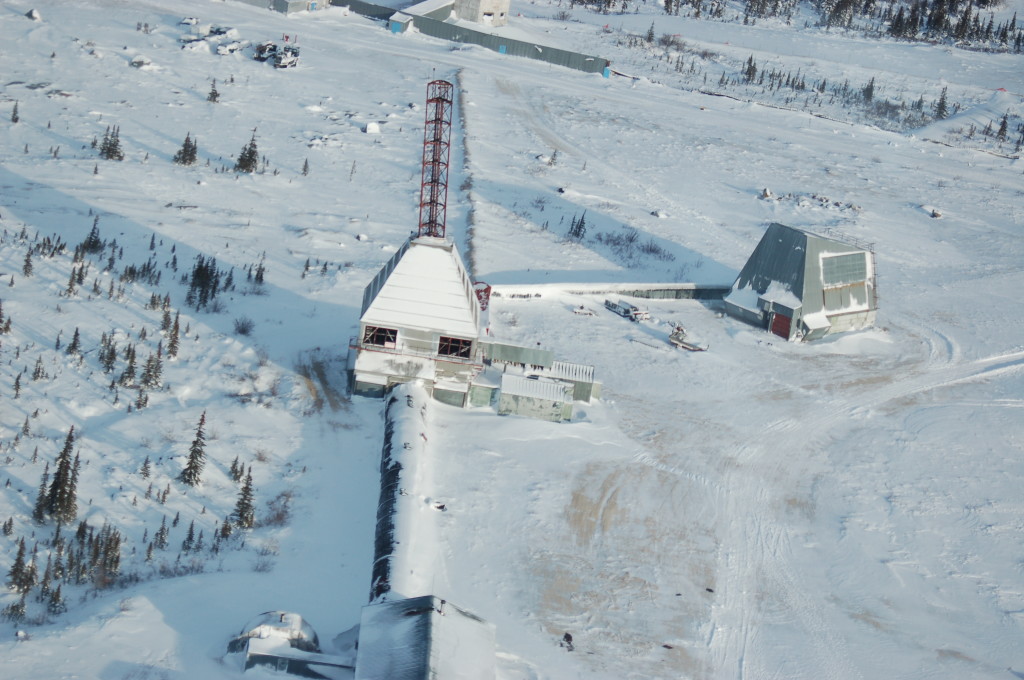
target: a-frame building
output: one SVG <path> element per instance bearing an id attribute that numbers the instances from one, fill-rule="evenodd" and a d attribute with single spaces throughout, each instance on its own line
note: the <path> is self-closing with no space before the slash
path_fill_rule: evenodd
<path id="1" fill-rule="evenodd" d="M 407 241 L 384 266 L 364 290 L 358 335 L 350 344 L 349 363 L 351 388 L 354 395 L 381 396 L 393 385 L 414 380 L 421 380 L 439 401 L 462 406 L 466 404 L 471 381 L 483 369 L 480 339 L 480 306 L 467 271 L 453 243 L 443 237 L 419 236 Z"/>
<path id="2" fill-rule="evenodd" d="M 833 333 L 864 328 L 874 324 L 877 311 L 877 297 L 874 253 L 871 244 L 856 242 L 848 237 L 833 238 L 773 222 L 738 275 L 725 301 L 725 309 L 731 315 L 764 328 L 788 340 L 813 340 Z"/>

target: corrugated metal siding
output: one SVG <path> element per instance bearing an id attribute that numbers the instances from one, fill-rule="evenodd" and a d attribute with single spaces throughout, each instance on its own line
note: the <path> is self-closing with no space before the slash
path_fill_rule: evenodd
<path id="1" fill-rule="evenodd" d="M 572 398 L 567 393 L 568 383 L 536 379 L 530 379 L 522 376 L 505 374 L 502 378 L 501 387 L 502 394 L 555 402 L 564 402 Z"/>
<path id="2" fill-rule="evenodd" d="M 577 364 L 563 361 L 554 361 L 551 367 L 547 372 L 548 375 L 554 378 L 582 382 L 594 382 L 594 366 Z"/>
<path id="3" fill-rule="evenodd" d="M 554 364 L 553 351 L 534 348 L 516 346 L 499 343 L 482 343 L 485 357 L 494 361 L 535 366 L 550 367 Z"/>

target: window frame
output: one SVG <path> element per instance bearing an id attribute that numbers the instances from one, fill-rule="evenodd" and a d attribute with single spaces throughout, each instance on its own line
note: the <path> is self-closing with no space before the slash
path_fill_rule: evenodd
<path id="1" fill-rule="evenodd" d="M 473 341 L 469 339 L 447 336 L 439 336 L 437 354 L 440 356 L 467 359 L 471 359 Z"/>
<path id="2" fill-rule="evenodd" d="M 363 345 L 367 346 L 380 347 L 387 349 L 395 349 L 397 346 L 397 329 L 367 325 L 364 330 L 363 337 Z"/>

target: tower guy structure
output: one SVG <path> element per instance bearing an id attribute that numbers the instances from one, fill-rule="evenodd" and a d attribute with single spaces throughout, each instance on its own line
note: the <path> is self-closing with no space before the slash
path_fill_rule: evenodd
<path id="1" fill-rule="evenodd" d="M 451 127 L 454 88 L 452 83 L 442 80 L 435 80 L 428 83 L 427 89 L 424 140 L 422 162 L 422 175 L 418 235 L 445 238 L 445 233 Z"/>

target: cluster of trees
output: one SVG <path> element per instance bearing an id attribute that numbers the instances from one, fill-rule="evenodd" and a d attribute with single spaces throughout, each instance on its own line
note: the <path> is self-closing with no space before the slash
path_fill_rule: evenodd
<path id="1" fill-rule="evenodd" d="M 112 127 L 108 126 L 106 130 L 102 141 L 99 145 L 99 154 L 101 158 L 108 160 L 115 160 L 120 161 L 124 160 L 125 155 L 120 143 L 119 132 L 119 126 Z"/>
<path id="2" fill-rule="evenodd" d="M 7 574 L 6 585 L 22 597 L 0 611 L 0 618 L 16 622 L 26 618 L 29 593 L 36 590 L 35 600 L 43 604 L 45 611 L 51 615 L 58 615 L 68 610 L 63 588 L 68 585 L 89 585 L 99 589 L 112 587 L 118 580 L 121 567 L 121 549 L 123 537 L 117 529 L 106 523 L 98 531 L 83 521 L 78 524 L 74 537 L 68 539 L 63 535 L 63 524 L 57 524 L 51 538 L 35 544 L 30 554 L 24 537 L 19 539 L 16 557 Z M 45 565 L 40 575 L 41 547 L 46 553 Z"/>
<path id="3" fill-rule="evenodd" d="M 215 258 L 197 255 L 191 273 L 186 276 L 189 287 L 186 297 L 186 304 L 197 310 L 206 308 L 216 297 L 219 292 L 233 289 L 233 270 L 226 271 L 219 269 Z"/>
<path id="4" fill-rule="evenodd" d="M 175 154 L 173 158 L 174 163 L 181 165 L 192 165 L 197 161 L 198 151 L 197 143 L 188 132 L 182 146 Z"/>
<path id="5" fill-rule="evenodd" d="M 982 16 L 981 9 L 991 3 L 959 0 L 916 0 L 907 6 L 900 4 L 894 11 L 890 8 L 882 17 L 888 24 L 888 33 L 893 36 L 907 39 L 952 40 L 958 43 L 970 45 L 997 45 L 1005 49 L 1012 49 L 1018 53 L 1024 50 L 1024 31 L 1017 23 L 1016 13 L 1011 19 L 997 24 L 992 13 L 986 18 Z M 848 25 L 854 18 L 854 8 L 850 8 L 843 17 Z M 840 6 L 852 0 L 840 0 Z"/>
<path id="6" fill-rule="evenodd" d="M 586 212 L 586 210 L 578 219 L 574 214 L 567 235 L 570 240 L 581 241 L 585 238 L 587 230 L 587 226 L 585 218 Z"/>

